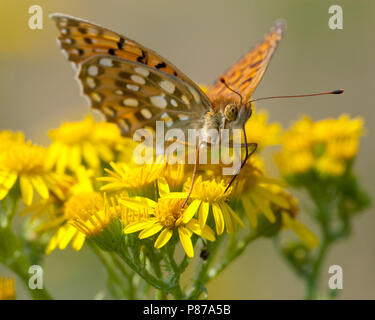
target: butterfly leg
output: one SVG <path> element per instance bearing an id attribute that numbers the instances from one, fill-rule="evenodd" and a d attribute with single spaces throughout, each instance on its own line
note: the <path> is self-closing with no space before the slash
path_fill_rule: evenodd
<path id="1" fill-rule="evenodd" d="M 186 204 L 189 199 L 192 192 L 196 176 L 198 164 L 199 158 L 199 151 L 200 147 L 198 144 L 196 150 L 196 155 L 193 172 L 192 179 L 190 187 L 189 192 L 186 199 L 185 200 L 182 205 L 182 208 L 185 207 Z"/>
<path id="2" fill-rule="evenodd" d="M 247 140 L 245 128 L 243 125 L 244 140 L 245 144 L 245 157 L 241 164 L 241 166 L 237 173 L 233 176 L 226 189 L 225 190 L 226 193 L 227 191 L 233 183 L 237 176 L 239 175 L 240 171 L 246 163 L 249 158 L 250 158 L 252 154 L 254 154 L 257 149 L 257 143 L 248 143 Z M 249 150 L 249 146 L 253 146 L 253 149 L 250 153 Z"/>

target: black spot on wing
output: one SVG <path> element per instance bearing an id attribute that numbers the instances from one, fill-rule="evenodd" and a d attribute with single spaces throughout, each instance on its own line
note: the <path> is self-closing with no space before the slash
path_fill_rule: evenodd
<path id="1" fill-rule="evenodd" d="M 156 66 L 155 64 L 155 68 L 159 69 L 167 67 L 165 66 L 167 65 L 163 62 L 160 63 L 159 62 Z"/>

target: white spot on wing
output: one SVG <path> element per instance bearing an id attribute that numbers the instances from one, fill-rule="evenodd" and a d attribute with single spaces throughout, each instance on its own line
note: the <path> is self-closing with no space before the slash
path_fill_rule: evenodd
<path id="1" fill-rule="evenodd" d="M 126 106 L 135 107 L 137 107 L 139 102 L 137 102 L 139 101 L 133 98 L 127 98 L 123 100 L 123 104 Z"/>
<path id="2" fill-rule="evenodd" d="M 178 118 L 182 121 L 185 121 L 189 119 L 189 116 L 188 116 L 184 114 L 178 114 Z"/>
<path id="3" fill-rule="evenodd" d="M 107 58 L 101 58 L 99 61 L 99 63 L 103 66 L 112 67 L 113 65 L 113 61 L 111 59 Z"/>
<path id="4" fill-rule="evenodd" d="M 87 77 L 86 79 L 86 83 L 88 86 L 88 87 L 92 89 L 96 87 L 96 83 L 94 78 L 90 77 Z"/>
<path id="5" fill-rule="evenodd" d="M 128 123 L 123 119 L 119 119 L 118 122 L 119 126 L 126 132 L 128 132 L 130 129 L 130 127 Z"/>
<path id="6" fill-rule="evenodd" d="M 167 80 L 161 80 L 163 81 L 159 82 L 160 87 L 166 91 L 167 92 L 171 94 L 175 91 L 175 85 L 171 82 Z"/>
<path id="7" fill-rule="evenodd" d="M 171 127 L 173 125 L 173 121 L 168 114 L 169 113 L 164 113 L 161 117 L 161 118 L 165 123 L 167 127 Z"/>
<path id="8" fill-rule="evenodd" d="M 111 109 L 107 107 L 103 108 L 103 112 L 106 113 L 104 114 L 112 117 L 115 115 L 115 112 Z"/>
<path id="9" fill-rule="evenodd" d="M 98 70 L 99 70 L 97 66 L 93 65 L 92 65 L 88 67 L 87 71 L 90 76 L 97 76 L 98 74 Z"/>
<path id="10" fill-rule="evenodd" d="M 136 83 L 141 84 L 139 85 L 144 85 L 146 82 L 144 78 L 140 76 L 134 74 L 130 76 L 130 79 Z"/>
<path id="11" fill-rule="evenodd" d="M 140 111 L 142 115 L 145 119 L 151 119 L 152 117 L 152 113 L 147 109 L 145 108 Z"/>
<path id="12" fill-rule="evenodd" d="M 196 90 L 193 88 L 189 86 L 188 85 L 189 90 L 193 96 L 196 102 L 199 103 L 200 103 L 200 97 Z"/>
<path id="13" fill-rule="evenodd" d="M 130 90 L 134 91 L 138 91 L 139 90 L 139 86 L 131 84 L 127 84 L 126 87 Z"/>
<path id="14" fill-rule="evenodd" d="M 177 107 L 178 107 L 178 105 L 175 99 L 170 99 L 170 102 L 172 106 Z"/>
<path id="15" fill-rule="evenodd" d="M 102 99 L 100 95 L 96 92 L 92 92 L 94 93 L 91 93 L 91 97 L 94 101 L 98 103 L 102 101 Z"/>
<path id="16" fill-rule="evenodd" d="M 166 108 L 167 106 L 167 102 L 165 98 L 161 96 L 154 96 L 150 98 L 151 103 L 155 106 L 159 108 Z"/>
<path id="17" fill-rule="evenodd" d="M 148 76 L 150 72 L 147 70 L 143 68 L 139 67 L 135 67 L 134 70 L 137 73 L 145 77 L 147 77 Z"/>

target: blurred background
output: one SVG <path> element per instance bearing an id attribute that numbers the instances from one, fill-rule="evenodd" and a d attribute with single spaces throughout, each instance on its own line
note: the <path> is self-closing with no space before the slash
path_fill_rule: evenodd
<path id="1" fill-rule="evenodd" d="M 89 110 L 86 100 L 80 96 L 79 86 L 74 79 L 75 73 L 56 44 L 57 29 L 47 15 L 56 12 L 70 14 L 102 25 L 128 36 L 156 51 L 171 61 L 198 83 L 210 84 L 238 58 L 260 40 L 279 17 L 287 21 L 287 31 L 254 97 L 305 93 L 342 88 L 346 89 L 344 95 L 290 100 L 259 101 L 258 107 L 269 111 L 271 121 L 279 121 L 285 126 L 305 114 L 311 115 L 314 120 L 338 116 L 343 113 L 364 118 L 368 130 L 362 142 L 356 164 L 356 170 L 364 188 L 375 198 L 374 141 L 375 110 L 373 93 L 375 89 L 374 37 L 375 23 L 375 2 L 370 0 L 345 1 L 307 0 L 262 1 L 242 0 L 229 1 L 211 0 L 176 1 L 172 0 L 110 0 L 52 1 L 0 0 L 0 129 L 23 130 L 27 137 L 41 144 L 48 144 L 47 130 L 57 127 L 64 121 L 80 120 Z M 245 254 L 208 286 L 209 299 L 301 299 L 304 294 L 304 285 L 279 257 L 271 241 L 260 240 L 249 246 Z M 344 287 L 340 299 L 375 299 L 375 212 L 371 209 L 354 219 L 353 236 L 332 249 L 325 264 L 322 284 L 326 290 L 328 278 L 328 267 L 336 263 L 344 268 Z M 45 267 L 45 284 L 55 298 L 62 299 L 92 298 L 105 287 L 106 275 L 99 262 L 87 249 L 78 253 L 68 250 L 55 252 L 47 257 Z M 29 30 L 28 25 L 28 8 L 35 4 L 41 5 L 44 11 L 43 30 Z M 333 3 L 343 7 L 343 30 L 332 30 L 328 28 L 329 8 Z M 17 278 L 17 298 L 29 298 Z M 275 166 L 268 160 L 269 175 L 278 175 Z M 9 271 L 0 266 L 0 275 L 10 275 Z M 314 229 L 305 214 L 301 219 Z"/>

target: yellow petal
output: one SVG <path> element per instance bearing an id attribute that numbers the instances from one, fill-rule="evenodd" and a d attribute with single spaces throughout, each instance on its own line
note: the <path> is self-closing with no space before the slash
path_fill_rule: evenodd
<path id="1" fill-rule="evenodd" d="M 201 228 L 203 228 L 206 223 L 209 211 L 210 204 L 208 203 L 210 202 L 203 201 L 200 207 L 198 217 Z"/>
<path id="2" fill-rule="evenodd" d="M 139 235 L 139 238 L 142 239 L 149 237 L 159 232 L 163 227 L 161 224 L 157 223 L 156 223 L 148 227 L 142 231 Z"/>
<path id="3" fill-rule="evenodd" d="M 282 217 L 283 226 L 288 229 L 292 228 L 293 224 L 293 220 L 287 212 L 282 211 L 281 213 Z"/>
<path id="4" fill-rule="evenodd" d="M 233 210 L 227 203 L 223 202 L 220 205 L 226 209 L 229 213 L 232 219 L 233 220 L 234 220 L 244 229 L 245 229 L 245 225 L 242 220 Z"/>
<path id="5" fill-rule="evenodd" d="M 47 170 L 51 170 L 57 161 L 58 157 L 59 159 L 60 151 L 60 147 L 59 143 L 54 143 L 48 148 L 47 159 L 46 157 L 45 167 Z"/>
<path id="6" fill-rule="evenodd" d="M 319 240 L 317 236 L 310 230 L 300 222 L 298 220 L 294 220 L 293 226 L 292 229 L 305 245 L 307 248 L 311 249 L 319 246 Z"/>
<path id="7" fill-rule="evenodd" d="M 20 187 L 23 201 L 25 205 L 31 205 L 33 198 L 33 188 L 30 180 L 28 176 L 22 175 L 20 177 Z"/>
<path id="8" fill-rule="evenodd" d="M 159 193 L 160 197 L 162 198 L 168 196 L 168 195 L 170 192 L 169 186 L 165 178 L 159 178 L 157 182 Z"/>
<path id="9" fill-rule="evenodd" d="M 16 181 L 18 176 L 18 174 L 14 172 L 11 172 L 7 173 L 5 178 L 2 182 L 1 185 L 8 189 L 9 191 L 12 188 Z"/>
<path id="10" fill-rule="evenodd" d="M 115 181 L 117 182 L 109 183 L 105 185 L 100 188 L 100 191 L 120 191 L 122 189 L 128 187 L 123 182 L 119 182 Z M 99 180 L 98 178 L 97 180 Z"/>
<path id="11" fill-rule="evenodd" d="M 191 239 L 191 235 L 185 227 L 180 227 L 178 228 L 179 236 L 180 240 L 183 247 L 186 253 L 186 254 L 189 258 L 193 258 L 194 256 L 194 251 Z"/>
<path id="12" fill-rule="evenodd" d="M 79 251 L 82 247 L 84 243 L 86 238 L 85 234 L 78 232 L 74 239 L 72 243 L 72 247 L 75 251 Z"/>
<path id="13" fill-rule="evenodd" d="M 71 240 L 75 235 L 78 232 L 77 229 L 70 225 L 68 225 L 66 229 L 63 231 L 65 231 L 64 233 L 60 235 L 59 243 L 58 246 L 60 250 L 64 250 L 67 246 Z"/>
<path id="14" fill-rule="evenodd" d="M 57 232 L 56 234 L 52 236 L 48 244 L 47 245 L 46 249 L 45 251 L 47 255 L 51 253 L 57 246 L 58 242 L 57 238 Z"/>
<path id="15" fill-rule="evenodd" d="M 159 249 L 160 248 L 162 247 L 169 241 L 173 234 L 173 231 L 165 228 L 159 235 L 154 244 L 154 247 Z"/>
<path id="16" fill-rule="evenodd" d="M 221 205 L 220 203 L 218 204 L 221 210 L 224 220 L 226 228 L 227 233 L 229 234 L 233 232 L 234 230 L 234 225 L 233 225 L 231 217 L 228 211 L 224 205 Z"/>
<path id="17" fill-rule="evenodd" d="M 245 195 L 241 197 L 242 204 L 245 210 L 246 215 L 250 224 L 253 229 L 256 229 L 258 225 L 257 215 L 257 211 L 255 207 L 253 205 L 251 201 L 248 197 L 249 196 Z"/>
<path id="18" fill-rule="evenodd" d="M 44 180 L 39 176 L 31 176 L 30 179 L 32 184 L 36 190 L 43 199 L 48 199 L 49 195 L 49 191 Z"/>
<path id="19" fill-rule="evenodd" d="M 85 160 L 90 167 L 94 169 L 98 167 L 99 165 L 99 159 L 98 154 L 96 150 L 92 144 L 88 142 L 87 142 L 83 144 L 83 156 Z"/>
<path id="20" fill-rule="evenodd" d="M 114 156 L 112 151 L 110 147 L 109 146 L 104 144 L 97 145 L 97 150 L 100 157 L 102 159 L 107 163 L 113 160 Z"/>
<path id="21" fill-rule="evenodd" d="M 198 210 L 201 203 L 201 200 L 196 200 L 198 199 L 194 200 L 193 201 L 189 206 L 184 212 L 183 217 L 183 223 L 185 224 L 189 222 L 196 213 Z"/>
<path id="22" fill-rule="evenodd" d="M 61 173 L 65 172 L 66 168 L 68 164 L 68 155 L 69 151 L 68 150 L 68 146 L 63 146 L 63 145 L 59 147 L 59 153 L 57 159 L 56 165 L 56 169 L 57 173 Z"/>
<path id="23" fill-rule="evenodd" d="M 77 145 L 72 146 L 72 147 L 69 159 L 69 165 L 72 170 L 74 170 L 80 167 L 82 160 L 82 150 L 80 146 L 78 145 Z"/>
<path id="24" fill-rule="evenodd" d="M 188 228 L 196 234 L 210 241 L 214 241 L 216 240 L 214 231 L 207 225 L 206 225 L 202 228 L 196 219 L 191 219 L 187 225 Z"/>
<path id="25" fill-rule="evenodd" d="M 275 216 L 270 207 L 267 200 L 266 200 L 258 195 L 255 196 L 251 195 L 251 199 L 253 200 L 255 204 L 259 209 L 266 217 L 271 223 L 274 223 L 276 220 Z"/>
<path id="26" fill-rule="evenodd" d="M 169 194 L 163 197 L 164 198 L 178 199 L 182 199 L 187 198 L 188 194 L 187 192 L 170 192 Z"/>
<path id="27" fill-rule="evenodd" d="M 149 227 L 155 224 L 157 222 L 154 220 L 151 221 L 141 222 L 130 223 L 132 224 L 127 225 L 124 229 L 124 233 L 127 234 L 139 231 Z"/>
<path id="28" fill-rule="evenodd" d="M 213 213 L 214 218 L 216 227 L 216 232 L 219 236 L 220 235 L 223 233 L 224 229 L 224 219 L 220 208 L 216 203 L 212 203 L 212 207 Z"/>
<path id="29" fill-rule="evenodd" d="M 156 207 L 156 202 L 150 199 L 142 197 L 131 197 L 133 198 L 124 199 L 120 199 L 119 202 L 130 209 L 135 210 L 145 210 Z"/>
<path id="30" fill-rule="evenodd" d="M 290 207 L 290 205 L 288 201 L 283 197 L 279 195 L 274 193 L 267 189 L 261 186 L 255 186 L 254 191 L 257 193 L 261 194 L 264 198 L 268 199 L 272 202 L 281 207 L 285 209 L 289 209 Z"/>
<path id="31" fill-rule="evenodd" d="M 15 173 L 9 173 L 7 172 L 5 177 L 3 177 L 2 182 L 0 185 L 0 200 L 4 199 L 7 195 L 9 191 L 13 186 L 17 179 L 18 175 Z"/>

